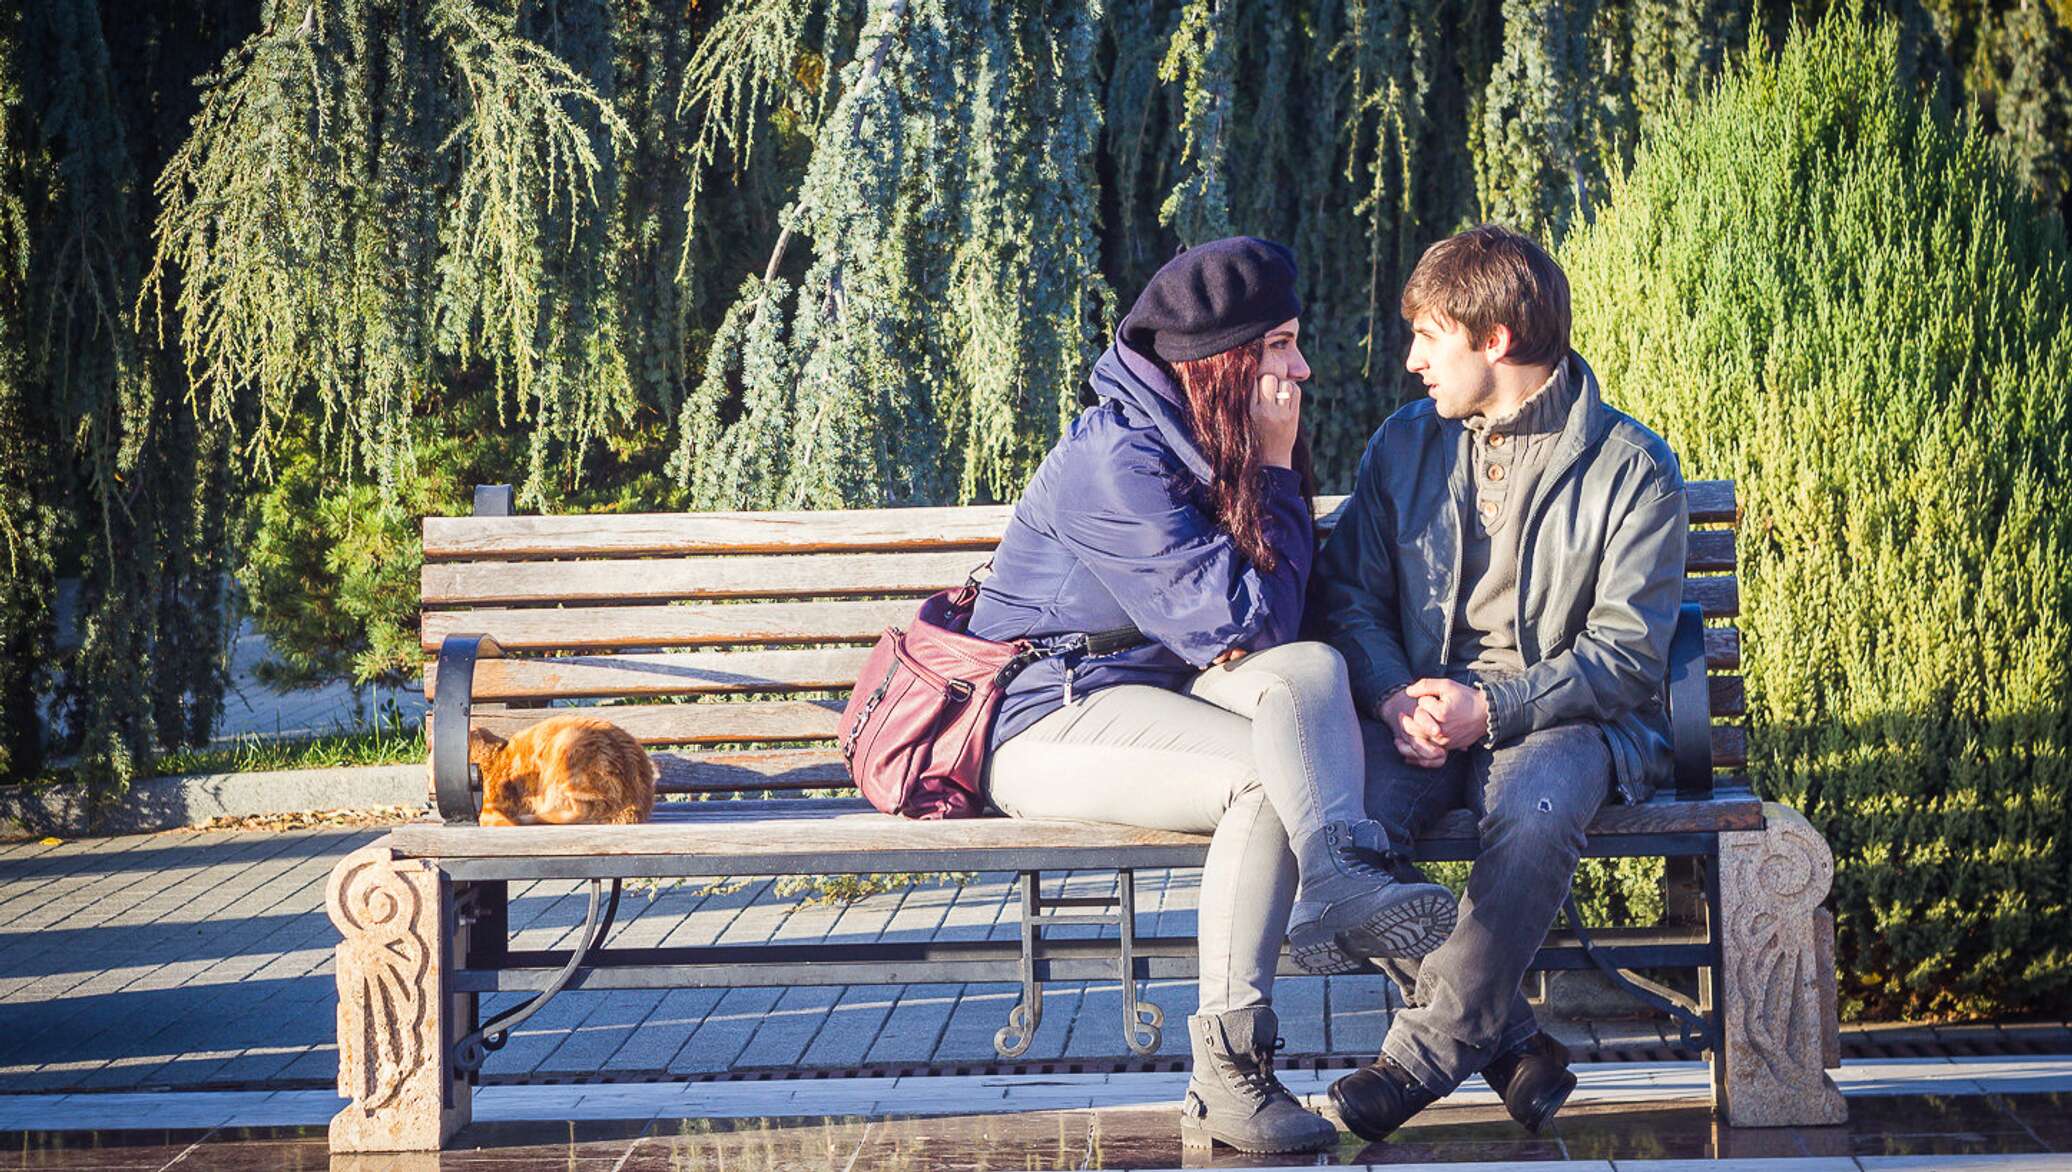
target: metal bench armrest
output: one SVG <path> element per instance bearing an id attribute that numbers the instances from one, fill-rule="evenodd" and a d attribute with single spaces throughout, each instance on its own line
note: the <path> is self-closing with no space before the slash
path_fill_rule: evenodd
<path id="1" fill-rule="evenodd" d="M 1670 650 L 1666 695 L 1672 738 L 1675 783 L 1679 798 L 1701 800 L 1712 796 L 1713 770 L 1710 697 L 1704 642 L 1703 610 L 1698 603 L 1684 603 L 1681 607 Z"/>
<path id="2" fill-rule="evenodd" d="M 454 634 L 443 639 L 438 656 L 437 687 L 432 716 L 431 755 L 434 795 L 439 815 L 447 824 L 472 824 L 477 823 L 481 806 L 481 782 L 469 759 L 473 670 L 478 658 L 501 658 L 504 652 L 494 638 L 485 634 Z"/>

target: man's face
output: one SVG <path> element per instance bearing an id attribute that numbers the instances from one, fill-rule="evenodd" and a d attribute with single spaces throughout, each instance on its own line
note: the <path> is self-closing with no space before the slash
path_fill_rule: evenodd
<path id="1" fill-rule="evenodd" d="M 1459 324 L 1422 310 L 1411 320 L 1413 337 L 1405 367 L 1421 379 L 1441 418 L 1463 418 L 1480 413 L 1496 394 L 1495 366 L 1503 351 L 1502 345 L 1489 345 L 1473 337 Z"/>

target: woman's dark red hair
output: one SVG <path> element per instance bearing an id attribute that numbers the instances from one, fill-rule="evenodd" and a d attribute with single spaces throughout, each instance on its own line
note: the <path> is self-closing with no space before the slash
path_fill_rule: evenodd
<path id="1" fill-rule="evenodd" d="M 1207 489 L 1211 511 L 1247 559 L 1264 572 L 1274 570 L 1279 558 L 1266 539 L 1264 499 L 1266 485 L 1259 443 L 1250 418 L 1264 348 L 1263 341 L 1254 341 L 1196 360 L 1169 364 L 1183 392 L 1196 441 L 1213 472 Z M 1303 497 L 1313 513 L 1315 489 L 1312 458 L 1306 434 L 1298 431 L 1292 464 L 1301 481 Z"/>

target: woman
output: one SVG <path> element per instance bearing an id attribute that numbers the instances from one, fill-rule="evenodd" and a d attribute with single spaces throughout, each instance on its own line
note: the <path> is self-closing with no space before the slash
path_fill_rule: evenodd
<path id="1" fill-rule="evenodd" d="M 1066 429 L 1019 501 L 972 614 L 972 633 L 1063 648 L 1020 674 L 1005 693 L 986 770 L 988 800 L 1008 816 L 1073 818 L 1213 834 L 1199 897 L 1200 1006 L 1189 1022 L 1195 1065 L 1181 1120 L 1184 1141 L 1261 1152 L 1314 1150 L 1336 1142 L 1335 1128 L 1296 1102 L 1272 1074 L 1277 1025 L 1270 996 L 1282 938 L 1309 972 L 1348 972 L 1362 956 L 1419 956 L 1437 946 L 1454 923 L 1454 899 L 1438 885 L 1396 882 L 1387 869 L 1387 839 L 1362 808 L 1362 741 L 1342 659 L 1325 644 L 1294 642 L 1314 544 L 1307 451 L 1300 439 L 1302 360 L 1293 255 L 1279 243 L 1234 237 L 1184 251 L 1153 276 L 1089 378 L 1099 401 Z M 1134 626 L 1144 641 L 1116 653 L 1088 656 L 1079 637 Z"/>

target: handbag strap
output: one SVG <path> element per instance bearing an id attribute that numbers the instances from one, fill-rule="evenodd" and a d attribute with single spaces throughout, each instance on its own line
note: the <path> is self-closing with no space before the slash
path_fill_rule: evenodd
<path id="1" fill-rule="evenodd" d="M 1100 632 L 1047 637 L 1054 642 L 1048 647 L 1032 646 L 1017 659 L 1008 676 L 1003 676 L 1001 682 L 1034 660 L 1072 653 L 1097 656 L 1110 654 L 1136 646 L 1147 641 L 1141 630 L 1133 624 Z M 980 586 L 980 575 L 992 568 L 992 558 L 988 558 L 972 569 L 963 585 L 952 593 L 952 602 L 967 609 L 975 602 Z"/>
<path id="2" fill-rule="evenodd" d="M 1109 654 L 1135 646 L 1147 641 L 1141 631 L 1136 626 L 1126 626 L 1107 631 L 1085 635 L 1084 654 L 1097 656 Z"/>

